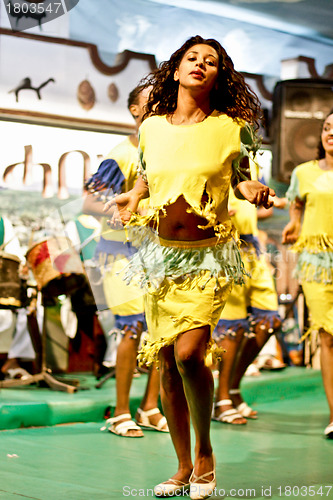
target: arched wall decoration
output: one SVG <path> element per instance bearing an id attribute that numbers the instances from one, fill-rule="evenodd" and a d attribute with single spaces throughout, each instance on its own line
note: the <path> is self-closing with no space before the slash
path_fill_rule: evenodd
<path id="1" fill-rule="evenodd" d="M 69 51 L 74 48 L 85 49 L 77 54 L 80 56 L 80 65 L 85 50 L 92 64 L 90 71 L 93 75 L 88 82 L 83 78 L 77 81 L 75 90 L 80 89 L 80 105 L 73 98 L 72 90 L 65 95 L 58 107 L 55 105 L 67 90 L 64 85 L 56 90 L 47 103 L 46 112 L 32 102 L 27 109 L 20 109 L 12 104 L 8 107 L 3 104 L 4 97 L 0 106 L 0 117 L 39 123 L 54 124 L 92 130 L 108 130 L 112 132 L 128 134 L 133 132 L 134 127 L 127 109 L 127 95 L 140 79 L 140 71 L 142 76 L 155 69 L 157 65 L 154 55 L 133 52 L 126 50 L 118 55 L 113 66 L 106 65 L 101 59 L 96 45 L 89 43 L 57 37 L 52 37 L 24 32 L 15 32 L 5 28 L 0 28 L 0 36 L 14 37 L 18 40 L 26 40 L 70 48 L 64 53 L 68 56 L 66 70 L 74 63 L 76 53 Z M 256 92 L 264 108 L 265 122 L 269 125 L 272 109 L 272 92 L 266 88 L 264 75 L 242 72 L 246 81 Z M 314 59 L 302 55 L 289 61 L 290 67 L 295 68 L 299 65 L 307 73 L 309 78 L 321 78 L 316 70 Z M 136 74 L 131 84 L 132 70 L 128 66 L 135 61 Z M 270 142 L 269 126 L 264 132 L 266 142 Z M 77 108 L 83 109 L 90 112 L 85 116 L 77 112 Z M 72 71 L 69 75 L 75 85 L 76 72 Z M 112 82 L 105 80 L 101 83 L 102 76 L 112 76 Z M 56 70 L 61 71 L 61 66 L 53 65 Z M 64 102 L 70 106 L 64 109 Z M 77 107 L 73 109 L 73 101 Z M 96 87 L 96 80 L 100 87 Z M 108 108 L 108 103 L 113 105 Z M 332 68 L 328 68 L 329 73 Z"/>
<path id="2" fill-rule="evenodd" d="M 318 73 L 315 66 L 315 60 L 312 58 L 304 56 L 299 56 L 288 61 L 292 61 L 297 65 L 299 63 L 305 63 L 309 76 L 309 78 L 316 79 L 320 79 L 321 77 Z M 287 62 L 288 60 L 282 60 L 281 63 Z M 324 74 L 322 77 L 325 78 Z"/>
<path id="3" fill-rule="evenodd" d="M 0 89 L 0 118 L 35 122 L 41 124 L 71 126 L 88 130 L 107 130 L 111 132 L 131 134 L 135 127 L 127 107 L 127 95 L 144 75 L 157 67 L 154 55 L 138 53 L 126 50 L 117 56 L 115 64 L 111 67 L 101 60 L 97 46 L 89 43 L 23 32 L 15 32 L 5 28 L 0 28 L 1 47 L 0 68 L 2 74 Z M 48 67 L 52 70 L 56 84 L 47 88 L 42 101 L 33 99 L 34 94 L 24 91 L 18 104 L 14 94 L 8 94 L 8 90 L 15 90 L 22 78 L 29 77 L 34 82 L 39 83 L 38 77 L 45 81 L 44 73 Z M 22 51 L 26 54 L 22 64 L 18 64 L 22 59 Z M 82 82 L 89 79 L 89 84 Z M 77 91 L 80 98 L 79 105 Z M 89 73 L 89 78 L 84 77 Z M 82 111 L 89 112 L 85 115 Z"/>
<path id="4" fill-rule="evenodd" d="M 106 75 L 114 75 L 124 70 L 132 58 L 147 61 L 151 70 L 156 69 L 156 60 L 154 55 L 150 54 L 137 53 L 132 51 L 126 50 L 117 56 L 117 62 L 115 66 L 110 66 L 104 63 L 99 56 L 98 47 L 94 44 L 57 37 L 52 37 L 22 32 L 14 32 L 6 28 L 0 28 L 0 35 L 14 36 L 20 38 L 24 38 L 44 42 L 84 48 L 88 50 L 91 60 L 97 70 Z"/>

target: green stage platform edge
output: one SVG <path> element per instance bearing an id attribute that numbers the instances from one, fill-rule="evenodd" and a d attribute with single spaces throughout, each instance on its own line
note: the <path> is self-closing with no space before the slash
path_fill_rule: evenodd
<path id="1" fill-rule="evenodd" d="M 103 422 L 105 409 L 109 406 L 115 407 L 115 378 L 110 379 L 99 389 L 95 388 L 97 381 L 91 374 L 71 374 L 70 378 L 76 377 L 80 382 L 80 390 L 72 394 L 52 390 L 46 387 L 41 387 L 34 385 L 8 389 L 0 389 L 0 430 L 28 427 L 51 426 L 59 424 L 94 422 Z M 320 371 L 298 367 L 288 367 L 282 371 L 262 372 L 260 377 L 244 377 L 242 385 L 242 390 L 245 400 L 255 408 L 257 404 L 267 404 L 279 400 L 299 398 L 307 394 L 319 393 L 324 394 Z M 131 391 L 131 411 L 133 415 L 139 404 L 144 392 L 147 376 L 143 374 L 138 378 L 134 378 Z"/>

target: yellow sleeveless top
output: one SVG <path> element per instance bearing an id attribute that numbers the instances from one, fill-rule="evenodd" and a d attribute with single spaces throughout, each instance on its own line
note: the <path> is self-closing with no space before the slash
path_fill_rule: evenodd
<path id="1" fill-rule="evenodd" d="M 333 206 L 333 171 L 327 171 L 320 169 L 318 160 L 314 160 L 301 164 L 294 169 L 292 173 L 290 185 L 286 195 L 290 201 L 294 201 L 296 197 L 305 202 L 305 206 L 301 232 L 299 237 L 292 249 L 300 254 L 297 266 L 297 275 L 301 280 L 321 282 L 322 283 L 333 283 L 333 230 L 332 226 Z"/>
<path id="2" fill-rule="evenodd" d="M 205 218 L 209 222 L 205 228 L 214 227 L 215 232 L 227 236 L 231 231 L 232 226 L 228 214 L 228 199 L 230 182 L 235 186 L 242 180 L 246 180 L 250 178 L 249 170 L 240 171 L 239 162 L 241 158 L 248 155 L 248 150 L 253 148 L 252 138 L 249 126 L 240 120 L 235 120 L 224 114 L 215 111 L 203 121 L 195 124 L 187 125 L 171 125 L 165 116 L 152 116 L 145 120 L 140 127 L 139 136 L 140 173 L 144 175 L 149 185 L 150 203 L 146 220 L 138 218 L 134 221 L 143 225 L 147 222 L 147 218 L 158 220 L 158 214 L 165 207 L 173 203 L 182 195 L 195 214 Z M 203 205 L 202 199 L 204 193 L 208 193 L 209 201 Z"/>

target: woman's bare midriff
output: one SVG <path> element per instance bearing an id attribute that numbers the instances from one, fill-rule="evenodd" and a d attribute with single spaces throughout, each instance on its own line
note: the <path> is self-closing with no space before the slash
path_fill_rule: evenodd
<path id="1" fill-rule="evenodd" d="M 191 208 L 182 196 L 181 196 L 172 204 L 166 207 L 166 216 L 162 216 L 159 220 L 158 234 L 163 239 L 179 241 L 191 241 L 202 240 L 214 237 L 215 236 L 214 229 L 211 227 L 207 229 L 201 229 L 197 226 L 203 226 L 207 225 L 207 220 L 192 213 L 186 211 Z M 203 202 L 206 201 L 203 197 Z"/>

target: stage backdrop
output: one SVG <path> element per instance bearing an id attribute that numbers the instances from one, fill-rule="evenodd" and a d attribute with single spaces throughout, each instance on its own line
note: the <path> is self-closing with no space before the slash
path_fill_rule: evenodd
<path id="1" fill-rule="evenodd" d="M 111 148 L 124 139 L 124 135 L 88 131 L 4 121 L 0 121 L 0 135 L 2 139 L 2 150 L 0 160 L 0 184 L 1 214 L 7 216 L 16 228 L 21 243 L 25 248 L 32 238 L 42 237 L 45 231 L 59 234 L 62 224 L 67 222 L 80 211 L 83 191 L 84 182 L 97 168 L 103 157 L 108 153 Z M 61 218 L 56 215 L 61 207 Z"/>

